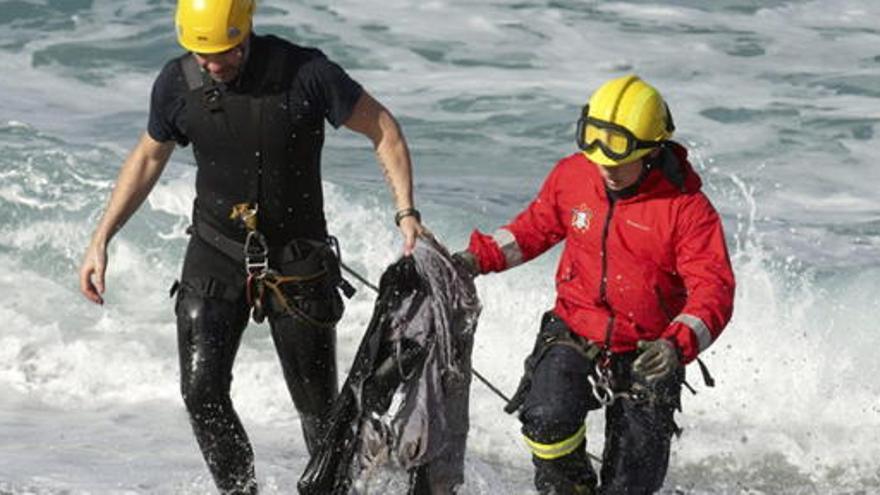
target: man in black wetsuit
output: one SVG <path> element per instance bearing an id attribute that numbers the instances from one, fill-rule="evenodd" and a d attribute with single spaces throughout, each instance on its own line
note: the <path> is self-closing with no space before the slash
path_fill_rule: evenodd
<path id="1" fill-rule="evenodd" d="M 335 325 L 343 311 L 338 289 L 344 285 L 326 228 L 320 173 L 325 118 L 335 127 L 343 125 L 371 139 L 396 203 L 395 220 L 404 238 L 404 254 L 409 254 L 423 228 L 413 203 L 410 155 L 400 129 L 392 114 L 319 50 L 295 45 L 273 36 L 260 36 L 252 33 L 253 0 L 179 0 L 176 20 L 178 41 L 189 52 L 165 64 L 153 87 L 148 129 L 124 163 L 105 212 L 86 251 L 80 271 L 80 289 L 89 300 L 102 305 L 108 242 L 147 197 L 176 146 L 192 144 L 198 169 L 192 227 L 176 301 L 182 393 L 198 443 L 221 493 L 257 493 L 252 448 L 230 401 L 231 370 L 241 336 L 251 314 L 257 322 L 267 317 L 289 391 L 301 418 L 308 450 L 313 453 L 321 434 L 326 413 L 338 391 L 335 358 Z"/>

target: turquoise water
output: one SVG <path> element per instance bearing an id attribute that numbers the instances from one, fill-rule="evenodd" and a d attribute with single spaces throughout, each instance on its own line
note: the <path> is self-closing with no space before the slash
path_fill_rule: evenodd
<path id="1" fill-rule="evenodd" d="M 705 358 L 719 384 L 684 399 L 684 436 L 676 442 L 665 491 L 691 493 L 880 493 L 880 394 L 876 314 L 880 314 L 880 168 L 876 164 L 880 110 L 880 5 L 871 0 L 807 1 L 476 1 L 331 1 L 260 1 L 256 29 L 322 48 L 399 117 L 409 142 L 416 169 L 416 195 L 427 225 L 453 249 L 463 246 L 472 228 L 492 230 L 523 208 L 555 161 L 573 151 L 574 119 L 593 88 L 608 78 L 635 71 L 664 91 L 679 129 L 676 137 L 690 147 L 707 192 L 723 216 L 739 283 L 734 320 Z M 150 85 L 163 61 L 177 54 L 171 19 L 175 1 L 4 0 L 0 8 L 0 321 L 0 493 L 206 493 L 212 485 L 192 439 L 178 394 L 175 332 L 167 289 L 179 271 L 194 177 L 190 150 L 178 149 L 151 197 L 112 244 L 106 307 L 92 307 L 77 292 L 76 269 L 124 157 L 145 127 Z M 328 132 L 324 169 L 329 225 L 342 241 L 345 259 L 374 280 L 400 250 L 389 197 L 366 139 L 347 131 Z M 234 400 L 255 444 L 258 475 L 266 493 L 288 493 L 307 459 L 265 326 L 249 329 L 235 371 Z M 554 251 L 517 270 L 477 280 L 484 305 L 474 356 L 475 366 L 503 389 L 512 391 L 542 312 L 552 303 Z M 466 494 L 531 493 L 529 460 L 514 419 L 503 414 L 498 399 L 475 383 Z M 372 310 L 371 295 L 364 289 L 350 303 L 340 329 L 340 364 L 348 364 Z M 599 452 L 601 420 L 590 424 L 591 451 Z"/>

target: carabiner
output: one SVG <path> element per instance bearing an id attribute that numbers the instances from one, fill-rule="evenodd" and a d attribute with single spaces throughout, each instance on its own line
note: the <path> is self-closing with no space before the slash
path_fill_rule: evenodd
<path id="1" fill-rule="evenodd" d="M 246 272 L 250 275 L 254 275 L 259 276 L 266 273 L 268 269 L 268 246 L 264 236 L 258 231 L 254 230 L 248 232 L 244 245 L 244 260 Z"/>
<path id="2" fill-rule="evenodd" d="M 594 370 L 594 374 L 588 375 L 587 379 L 591 386 L 593 395 L 601 405 L 607 407 L 613 404 L 617 397 L 611 386 L 610 375 L 607 368 L 597 363 Z"/>

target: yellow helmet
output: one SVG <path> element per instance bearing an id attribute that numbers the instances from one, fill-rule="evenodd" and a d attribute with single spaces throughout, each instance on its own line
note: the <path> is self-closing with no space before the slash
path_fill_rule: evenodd
<path id="1" fill-rule="evenodd" d="M 635 161 L 645 156 L 672 136 L 674 127 L 671 115 L 660 93 L 653 87 L 634 75 L 629 75 L 606 82 L 595 91 L 586 105 L 578 122 L 577 140 L 579 146 L 587 158 L 597 164 L 605 166 L 615 166 Z"/>
<path id="2" fill-rule="evenodd" d="M 179 0 L 175 20 L 179 43 L 186 49 L 192 52 L 209 54 L 222 52 L 233 48 L 247 38 L 251 31 L 253 13 L 255 8 L 254 0 Z"/>

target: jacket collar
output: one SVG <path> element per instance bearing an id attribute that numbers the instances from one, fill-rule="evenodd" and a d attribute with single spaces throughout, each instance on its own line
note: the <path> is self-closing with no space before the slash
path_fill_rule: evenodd
<path id="1" fill-rule="evenodd" d="M 688 160 L 688 152 L 683 146 L 671 140 L 658 159 L 648 165 L 643 173 L 635 184 L 621 191 L 608 191 L 595 163 L 590 162 L 582 153 L 578 153 L 591 169 L 591 176 L 594 177 L 593 186 L 603 195 L 607 198 L 623 202 L 636 202 L 651 198 L 697 192 L 701 189 L 702 181 Z M 664 153 L 670 154 L 664 157 Z"/>

